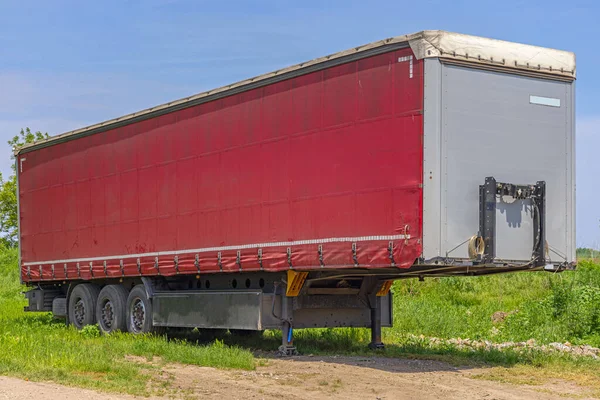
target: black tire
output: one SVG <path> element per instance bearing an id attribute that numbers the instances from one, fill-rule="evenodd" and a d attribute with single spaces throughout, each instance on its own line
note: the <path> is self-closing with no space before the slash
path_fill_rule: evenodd
<path id="1" fill-rule="evenodd" d="M 106 286 L 100 291 L 96 305 L 96 317 L 98 322 L 99 328 L 102 333 L 110 333 L 118 331 L 127 331 L 127 312 L 126 314 L 127 307 L 128 291 L 123 285 L 116 284 Z"/>
<path id="2" fill-rule="evenodd" d="M 98 286 L 93 284 L 86 283 L 84 284 L 78 284 L 72 291 L 69 298 L 68 307 L 68 313 L 69 323 L 73 324 L 77 329 L 81 329 L 87 325 L 93 325 L 97 323 L 96 316 L 96 304 L 100 290 Z"/>
<path id="3" fill-rule="evenodd" d="M 161 327 L 154 327 L 152 321 L 152 302 L 148 297 L 144 285 L 137 285 L 132 289 L 127 298 L 126 315 L 126 323 L 127 331 L 134 334 L 142 334 L 147 333 L 164 334 L 166 330 Z"/>

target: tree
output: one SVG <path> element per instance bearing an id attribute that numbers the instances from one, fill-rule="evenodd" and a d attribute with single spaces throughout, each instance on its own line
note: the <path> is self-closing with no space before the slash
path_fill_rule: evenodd
<path id="1" fill-rule="evenodd" d="M 5 246 L 14 247 L 18 242 L 18 222 L 17 199 L 17 193 L 16 170 L 13 162 L 12 169 L 12 173 L 6 181 L 0 172 L 0 240 Z M 29 128 L 21 129 L 20 133 L 7 142 L 11 149 L 11 159 L 15 160 L 14 151 L 25 144 L 31 143 L 48 138 L 49 134 L 38 131 L 34 133 Z"/>

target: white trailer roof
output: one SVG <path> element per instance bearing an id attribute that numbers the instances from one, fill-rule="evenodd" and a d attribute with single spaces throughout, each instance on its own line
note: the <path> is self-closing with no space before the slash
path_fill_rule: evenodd
<path id="1" fill-rule="evenodd" d="M 550 78 L 554 76 L 558 79 L 575 79 L 576 75 L 575 55 L 571 52 L 493 39 L 437 30 L 429 30 L 395 37 L 375 42 L 295 65 L 219 88 L 153 107 L 117 118 L 55 136 L 35 143 L 29 144 L 15 150 L 15 154 L 32 150 L 79 137 L 101 132 L 112 128 L 205 102 L 220 97 L 268 84 L 275 80 L 282 80 L 297 74 L 308 73 L 312 68 L 325 67 L 329 64 L 339 62 L 356 57 L 366 56 L 370 53 L 396 46 L 409 45 L 418 59 L 429 58 L 440 58 L 462 63 L 478 64 L 482 67 L 491 67 L 500 69 L 542 74 Z"/>
<path id="2" fill-rule="evenodd" d="M 444 31 L 424 31 L 408 36 L 410 45 L 417 58 L 438 57 L 464 60 L 469 62 L 493 64 L 505 67 L 540 71 L 572 78 L 576 77 L 575 55 L 571 52 L 517 43 Z"/>

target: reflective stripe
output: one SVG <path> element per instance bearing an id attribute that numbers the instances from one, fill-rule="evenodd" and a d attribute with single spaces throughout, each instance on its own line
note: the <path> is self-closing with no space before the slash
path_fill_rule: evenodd
<path id="1" fill-rule="evenodd" d="M 120 255 L 116 256 L 96 257 L 57 260 L 28 262 L 21 264 L 25 266 L 45 264 L 51 264 L 75 262 L 85 262 L 111 260 L 133 258 L 154 257 L 192 253 L 215 252 L 234 250 L 256 249 L 260 248 L 277 247 L 286 247 L 306 245 L 331 243 L 354 242 L 377 241 L 401 240 L 410 239 L 410 235 L 399 234 L 401 235 L 364 236 L 360 237 L 344 237 L 317 239 L 312 239 L 293 241 L 237 245 L 215 247 L 211 247 L 196 249 L 169 251 Z"/>

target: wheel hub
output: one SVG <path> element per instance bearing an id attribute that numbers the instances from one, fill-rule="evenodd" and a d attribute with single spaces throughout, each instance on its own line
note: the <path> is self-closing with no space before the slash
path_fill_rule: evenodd
<path id="1" fill-rule="evenodd" d="M 75 321 L 78 326 L 82 326 L 84 321 L 86 312 L 85 311 L 85 305 L 82 299 L 77 299 L 74 306 L 74 313 Z"/>
<path id="2" fill-rule="evenodd" d="M 142 300 L 138 298 L 134 300 L 131 306 L 131 325 L 132 329 L 136 332 L 142 332 L 145 320 L 145 308 L 144 304 Z"/>
<path id="3" fill-rule="evenodd" d="M 113 305 L 111 301 L 106 301 L 102 309 L 102 314 L 101 316 L 103 325 L 109 330 L 112 326 L 114 322 L 114 310 Z"/>

